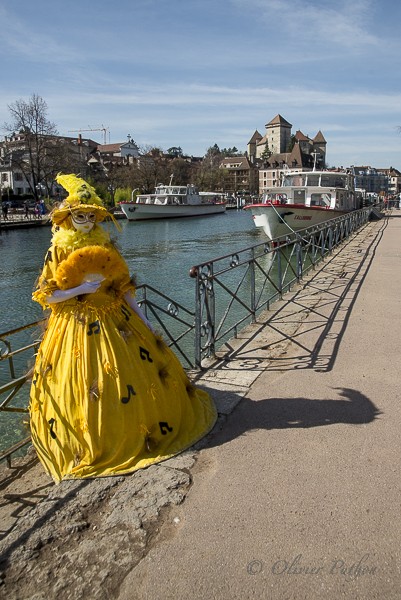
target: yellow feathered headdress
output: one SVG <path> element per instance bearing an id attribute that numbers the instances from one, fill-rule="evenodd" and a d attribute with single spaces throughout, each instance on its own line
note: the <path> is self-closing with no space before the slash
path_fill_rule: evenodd
<path id="1" fill-rule="evenodd" d="M 103 221 L 107 217 L 111 217 L 114 222 L 114 219 L 103 205 L 102 201 L 92 186 L 79 177 L 73 174 L 64 175 L 60 174 L 56 177 L 56 181 L 68 192 L 67 198 L 57 207 L 52 211 L 51 216 L 52 220 L 55 225 L 61 225 L 70 215 L 72 210 L 79 209 L 87 209 L 96 213 L 97 222 Z"/>

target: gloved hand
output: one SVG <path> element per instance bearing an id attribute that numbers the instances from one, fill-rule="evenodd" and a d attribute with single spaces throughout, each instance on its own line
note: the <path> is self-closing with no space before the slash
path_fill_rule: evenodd
<path id="1" fill-rule="evenodd" d="M 146 318 L 141 309 L 138 305 L 135 299 L 131 294 L 130 292 L 127 292 L 124 297 L 124 298 L 127 303 L 132 309 L 142 320 L 154 334 L 154 330 L 151 324 L 147 318 Z"/>
<path id="2" fill-rule="evenodd" d="M 52 295 L 47 297 L 47 303 L 52 304 L 70 300 L 70 299 L 79 295 L 90 294 L 96 292 L 100 286 L 103 280 L 98 280 L 96 281 L 85 281 L 80 285 L 76 287 L 65 290 L 56 290 Z"/>

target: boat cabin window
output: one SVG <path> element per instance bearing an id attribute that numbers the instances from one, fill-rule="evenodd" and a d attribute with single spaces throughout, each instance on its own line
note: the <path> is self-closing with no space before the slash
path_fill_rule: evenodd
<path id="1" fill-rule="evenodd" d="M 263 197 L 262 203 L 265 204 L 285 204 L 289 201 L 288 200 L 287 194 L 283 193 L 266 193 Z"/>
<path id="2" fill-rule="evenodd" d="M 306 195 L 305 190 L 301 190 L 303 189 L 299 190 L 294 190 L 294 203 L 301 204 L 305 204 L 305 197 Z"/>
<path id="3" fill-rule="evenodd" d="M 287 187 L 288 186 L 305 186 L 306 184 L 306 174 L 298 173 L 300 174 L 292 175 L 285 175 L 283 181 L 283 186 Z"/>
<path id="4" fill-rule="evenodd" d="M 310 206 L 330 206 L 331 200 L 331 194 L 312 193 L 311 196 Z"/>
<path id="5" fill-rule="evenodd" d="M 322 174 L 321 179 L 321 186 L 324 187 L 330 187 L 345 188 L 346 186 L 346 179 L 338 174 Z"/>
<path id="6" fill-rule="evenodd" d="M 307 185 L 310 186 L 318 186 L 319 184 L 319 175 L 313 174 L 308 174 L 307 179 Z"/>

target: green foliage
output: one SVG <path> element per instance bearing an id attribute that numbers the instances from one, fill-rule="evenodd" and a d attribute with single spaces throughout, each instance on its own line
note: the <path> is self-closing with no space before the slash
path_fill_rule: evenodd
<path id="1" fill-rule="evenodd" d="M 130 188 L 126 187 L 124 188 L 117 188 L 114 195 L 114 202 L 116 206 L 119 202 L 126 201 L 130 201 L 131 199 L 131 195 L 132 191 Z"/>
<path id="2" fill-rule="evenodd" d="M 178 158 L 176 157 L 181 157 L 183 156 L 183 152 L 181 147 L 172 147 L 168 149 L 167 152 L 169 155 Z"/>
<path id="3" fill-rule="evenodd" d="M 241 154 L 235 146 L 231 148 L 223 148 L 221 151 L 222 154 L 226 157 L 241 155 Z"/>
<path id="4" fill-rule="evenodd" d="M 94 187 L 98 196 L 100 197 L 106 206 L 111 204 L 111 195 L 109 191 L 108 192 L 107 184 L 102 182 L 99 182 L 95 183 L 88 178 L 87 179 L 88 183 Z"/>
<path id="5" fill-rule="evenodd" d="M 291 137 L 288 145 L 287 152 L 291 152 L 292 151 L 294 147 L 296 142 L 296 138 L 295 135 L 291 135 Z"/>
<path id="6" fill-rule="evenodd" d="M 264 150 L 263 151 L 261 155 L 261 158 L 265 160 L 267 160 L 272 154 L 272 153 L 269 148 L 268 142 L 266 141 Z"/>

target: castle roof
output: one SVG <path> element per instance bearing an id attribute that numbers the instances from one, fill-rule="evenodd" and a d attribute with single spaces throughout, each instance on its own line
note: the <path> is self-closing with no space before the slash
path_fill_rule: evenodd
<path id="1" fill-rule="evenodd" d="M 315 137 L 313 138 L 313 142 L 318 143 L 327 143 L 321 131 L 319 130 Z"/>
<path id="2" fill-rule="evenodd" d="M 300 130 L 297 130 L 296 134 L 295 132 L 295 137 L 297 141 L 310 141 L 310 138 L 302 133 Z"/>
<path id="3" fill-rule="evenodd" d="M 287 121 L 279 114 L 278 114 L 268 123 L 265 126 L 265 127 L 277 125 L 292 127 L 292 124 L 291 124 Z"/>
<path id="4" fill-rule="evenodd" d="M 257 143 L 261 140 L 263 136 L 256 130 L 255 131 L 248 143 L 249 144 L 253 143 Z"/>

